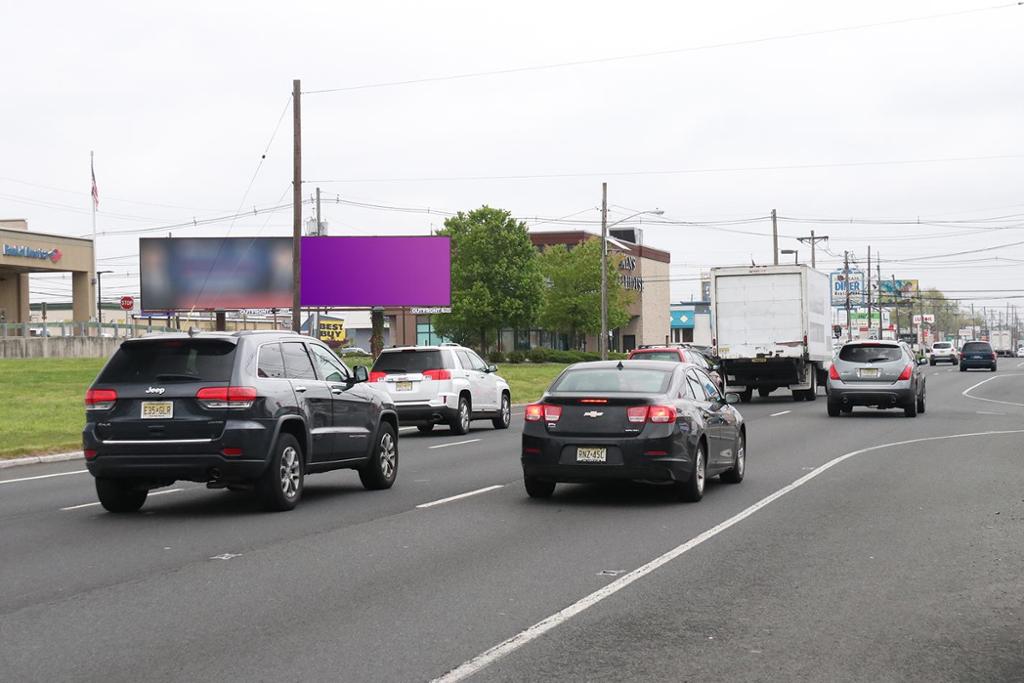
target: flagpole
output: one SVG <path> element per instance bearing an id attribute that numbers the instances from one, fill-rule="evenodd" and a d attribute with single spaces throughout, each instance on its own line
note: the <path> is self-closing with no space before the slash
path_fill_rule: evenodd
<path id="1" fill-rule="evenodd" d="M 96 211 L 97 207 L 95 187 L 94 158 L 94 151 L 90 150 L 90 167 L 92 187 L 90 193 L 92 224 L 92 271 L 91 284 L 94 289 L 96 286 L 96 274 L 97 268 L 96 245 Z M 95 307 L 95 313 L 94 317 L 98 320 L 98 311 L 99 303 L 95 295 L 95 291 L 91 290 L 92 299 Z"/>

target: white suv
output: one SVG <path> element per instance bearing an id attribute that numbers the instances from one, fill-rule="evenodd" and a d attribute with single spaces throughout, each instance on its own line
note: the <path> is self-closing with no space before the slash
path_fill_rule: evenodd
<path id="1" fill-rule="evenodd" d="M 387 392 L 394 401 L 401 424 L 415 424 L 421 432 L 430 432 L 436 424 L 447 424 L 453 432 L 459 435 L 468 433 L 471 420 L 490 419 L 496 429 L 507 429 L 510 423 L 511 399 L 509 386 L 505 380 L 496 374 L 497 368 L 484 362 L 473 350 L 454 344 L 436 346 L 400 347 L 385 349 L 375 361 L 370 374 L 370 382 Z"/>
<path id="2" fill-rule="evenodd" d="M 935 342 L 932 346 L 929 358 L 930 365 L 934 366 L 940 362 L 947 362 L 954 365 L 958 364 L 958 359 L 957 354 L 952 342 Z"/>

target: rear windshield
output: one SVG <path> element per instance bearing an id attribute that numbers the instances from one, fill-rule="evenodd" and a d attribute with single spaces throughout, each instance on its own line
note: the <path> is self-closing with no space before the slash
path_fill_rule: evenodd
<path id="1" fill-rule="evenodd" d="M 578 369 L 566 371 L 551 387 L 551 391 L 562 392 L 613 393 L 663 393 L 667 390 L 672 375 L 671 371 L 651 369 L 627 368 L 620 370 L 616 368 L 603 368 L 601 369 Z"/>
<path id="2" fill-rule="evenodd" d="M 634 359 L 664 361 L 680 362 L 680 357 L 678 353 L 673 351 L 641 351 L 639 352 L 635 352 L 631 357 Z"/>
<path id="3" fill-rule="evenodd" d="M 991 345 L 986 342 L 969 342 L 964 345 L 963 350 L 965 352 L 991 352 Z"/>
<path id="4" fill-rule="evenodd" d="M 226 382 L 230 381 L 236 348 L 234 343 L 216 340 L 189 339 L 131 343 L 123 344 L 103 370 L 97 382 L 107 384 L 130 383 L 162 383 L 178 381 Z"/>
<path id="5" fill-rule="evenodd" d="M 947 342 L 936 342 L 933 346 L 934 349 L 947 349 L 951 348 L 951 343 Z"/>
<path id="6" fill-rule="evenodd" d="M 893 346 L 871 345 L 862 345 L 855 344 L 851 345 L 846 345 L 840 350 L 839 359 L 843 361 L 859 363 L 898 361 L 903 357 L 901 348 Z"/>
<path id="7" fill-rule="evenodd" d="M 435 350 L 411 351 L 385 351 L 377 359 L 372 368 L 374 372 L 397 373 L 416 373 L 428 370 L 445 368 L 441 351 Z"/>

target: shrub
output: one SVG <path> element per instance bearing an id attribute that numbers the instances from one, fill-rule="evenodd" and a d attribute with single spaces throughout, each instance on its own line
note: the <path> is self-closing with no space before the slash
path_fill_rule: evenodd
<path id="1" fill-rule="evenodd" d="M 492 364 L 496 364 L 504 362 L 505 359 L 503 353 L 496 351 L 490 351 L 487 356 L 488 362 Z"/>
<path id="2" fill-rule="evenodd" d="M 526 356 L 523 352 L 519 351 L 511 351 L 507 356 L 507 362 L 513 364 L 518 364 L 522 363 L 526 360 Z"/>
<path id="3" fill-rule="evenodd" d="M 528 357 L 531 363 L 544 363 L 549 361 L 550 357 L 550 350 L 542 347 L 536 347 L 529 350 Z"/>

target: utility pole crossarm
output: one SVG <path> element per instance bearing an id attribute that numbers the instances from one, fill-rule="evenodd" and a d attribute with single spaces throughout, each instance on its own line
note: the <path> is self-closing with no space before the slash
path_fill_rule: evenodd
<path id="1" fill-rule="evenodd" d="M 812 229 L 810 236 L 800 237 L 796 238 L 802 243 L 810 244 L 811 248 L 811 267 L 816 269 L 816 243 L 823 241 L 827 242 L 830 237 L 826 235 L 822 236 L 816 236 L 814 231 Z"/>

